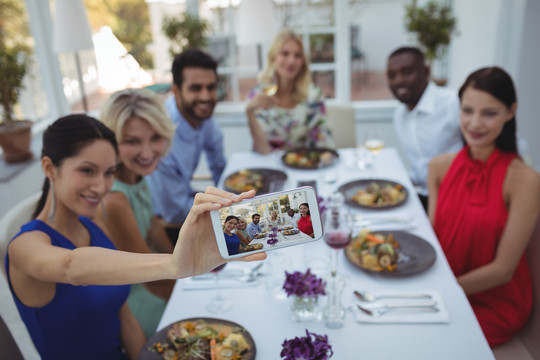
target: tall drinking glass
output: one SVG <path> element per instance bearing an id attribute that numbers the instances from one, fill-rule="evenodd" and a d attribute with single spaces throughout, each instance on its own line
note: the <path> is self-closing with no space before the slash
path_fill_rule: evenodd
<path id="1" fill-rule="evenodd" d="M 226 263 L 219 266 L 211 271 L 214 275 L 215 283 L 215 287 L 216 291 L 214 296 L 210 300 L 206 307 L 209 312 L 216 313 L 224 313 L 231 309 L 233 304 L 231 299 L 222 295 L 220 291 L 219 277 L 219 273 L 226 267 Z"/>
<path id="2" fill-rule="evenodd" d="M 345 277 L 338 275 L 338 261 L 343 249 L 351 242 L 351 228 L 343 211 L 344 196 L 338 192 L 331 195 L 328 200 L 328 204 L 329 212 L 326 220 L 324 237 L 326 244 L 333 249 L 332 254 L 330 273 L 327 283 L 328 303 L 324 310 L 324 315 L 326 326 L 330 328 L 339 328 L 343 326 L 346 312 L 341 303 L 341 295 L 346 282 Z"/>

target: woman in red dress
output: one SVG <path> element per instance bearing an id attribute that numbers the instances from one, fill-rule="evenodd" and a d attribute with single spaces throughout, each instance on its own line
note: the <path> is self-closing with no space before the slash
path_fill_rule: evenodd
<path id="1" fill-rule="evenodd" d="M 314 237 L 314 233 L 310 215 L 309 207 L 308 203 L 302 203 L 299 207 L 299 211 L 301 215 L 300 219 L 298 221 L 297 226 L 298 224 L 298 229 L 304 233 L 312 237 Z"/>
<path id="2" fill-rule="evenodd" d="M 518 155 L 516 141 L 516 95 L 512 80 L 504 70 L 495 67 L 481 69 L 469 75 L 459 92 L 461 104 L 460 126 L 466 145 L 458 154 L 444 154 L 436 157 L 430 162 L 428 179 L 429 195 L 429 216 L 450 265 L 460 285 L 466 293 L 489 344 L 493 347 L 512 338 L 528 320 L 532 306 L 532 286 L 525 252 L 540 211 L 540 178 L 537 173 L 526 165 Z"/>

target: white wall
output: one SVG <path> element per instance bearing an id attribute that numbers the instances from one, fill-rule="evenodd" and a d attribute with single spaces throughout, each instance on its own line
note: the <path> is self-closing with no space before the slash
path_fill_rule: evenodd
<path id="1" fill-rule="evenodd" d="M 449 87 L 459 88 L 469 74 L 478 68 L 495 65 L 504 68 L 513 78 L 516 86 L 518 97 L 518 134 L 526 140 L 528 148 L 526 156 L 530 157 L 537 168 L 540 168 L 540 146 L 537 137 L 540 132 L 540 125 L 538 121 L 538 95 L 540 91 L 540 76 L 538 72 L 538 60 L 540 56 L 540 41 L 537 37 L 540 33 L 540 2 L 536 0 L 454 0 L 454 8 L 458 21 L 459 36 L 454 37 L 450 51 Z"/>
<path id="2" fill-rule="evenodd" d="M 519 69 L 517 79 L 515 77 L 518 94 L 518 110 L 517 114 L 518 128 L 519 133 L 528 141 L 529 149 L 528 153 L 537 171 L 540 171 L 540 142 L 538 139 L 540 135 L 540 118 L 539 114 L 540 80 L 539 64 L 540 54 L 540 41 L 539 37 L 540 33 L 540 1 L 536 0 L 527 0 L 523 21 L 523 33 L 521 47 L 521 52 L 515 56 L 519 62 Z"/>
<path id="3" fill-rule="evenodd" d="M 369 70 L 382 71 L 386 70 L 386 64 L 388 56 L 392 51 L 401 46 L 409 44 L 415 44 L 414 39 L 406 33 L 404 26 L 404 6 L 411 0 L 390 0 L 386 1 L 371 1 L 361 2 L 353 7 L 350 12 L 350 23 L 360 25 L 360 41 L 359 48 L 366 54 Z"/>

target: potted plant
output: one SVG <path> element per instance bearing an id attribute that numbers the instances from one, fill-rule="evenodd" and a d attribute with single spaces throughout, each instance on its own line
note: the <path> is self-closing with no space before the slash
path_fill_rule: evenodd
<path id="1" fill-rule="evenodd" d="M 456 25 L 456 19 L 453 15 L 450 6 L 439 4 L 434 1 L 429 1 L 425 6 L 421 7 L 417 6 L 415 0 L 409 5 L 405 5 L 406 14 L 405 17 L 405 27 L 408 32 L 415 33 L 418 41 L 423 49 L 429 66 L 431 67 L 433 61 L 443 55 L 446 49 L 449 44 Z"/>
<path id="2" fill-rule="evenodd" d="M 30 58 L 31 50 L 28 44 L 29 34 L 28 24 L 24 15 L 24 3 L 19 1 L 0 1 L 0 12 L 4 15 L 0 24 L 0 104 L 3 110 L 0 116 L 0 145 L 3 150 L 4 160 L 11 163 L 24 161 L 32 157 L 32 153 L 29 151 L 31 138 L 31 121 L 16 121 L 13 114 L 14 108 L 17 103 L 20 91 L 23 86 L 23 80 L 30 67 L 31 62 Z"/>
<path id="3" fill-rule="evenodd" d="M 165 16 L 163 20 L 162 30 L 171 43 L 169 50 L 172 57 L 186 49 L 201 49 L 205 47 L 207 43 L 207 39 L 206 34 L 209 28 L 208 23 L 196 16 L 190 14 L 186 12 L 181 17 L 169 16 Z"/>
<path id="4" fill-rule="evenodd" d="M 14 108 L 17 103 L 20 91 L 23 86 L 23 80 L 30 67 L 30 54 L 26 47 L 20 45 L 8 46 L 3 41 L 0 45 L 0 74 L 2 74 L 2 78 L 0 82 L 0 104 L 3 110 L 2 121 L 0 124 L 0 146 L 2 147 L 5 161 L 9 163 L 13 163 L 25 161 L 32 157 L 30 150 L 31 130 L 32 122 L 25 120 L 15 120 L 13 113 Z"/>

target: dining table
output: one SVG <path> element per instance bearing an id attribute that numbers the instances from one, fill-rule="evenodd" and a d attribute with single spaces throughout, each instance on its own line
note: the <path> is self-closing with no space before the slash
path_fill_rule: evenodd
<path id="1" fill-rule="evenodd" d="M 208 311 L 206 305 L 216 290 L 213 286 L 196 288 L 185 286 L 191 279 L 178 279 L 159 324 L 158 331 L 179 320 L 190 318 L 218 318 L 234 322 L 245 328 L 253 338 L 256 348 L 256 360 L 279 359 L 283 341 L 304 336 L 306 331 L 327 336 L 333 351 L 333 359 L 412 359 L 416 360 L 495 359 L 465 294 L 455 278 L 396 149 L 386 147 L 375 157 L 372 167 L 357 166 L 358 148 L 347 148 L 337 150 L 338 157 L 336 163 L 330 166 L 316 169 L 300 169 L 287 167 L 282 160 L 282 152 L 278 151 L 265 155 L 249 152 L 235 153 L 230 156 L 219 186 L 223 189 L 223 178 L 242 169 L 267 168 L 285 172 L 287 176 L 282 189 L 296 188 L 299 182 L 316 181 L 317 193 L 324 198 L 335 192 L 343 185 L 357 180 L 372 179 L 385 179 L 403 185 L 408 192 L 407 200 L 399 206 L 376 210 L 344 205 L 349 215 L 361 217 L 395 217 L 412 219 L 402 230 L 428 242 L 435 252 L 435 262 L 422 271 L 406 276 L 395 276 L 390 273 L 381 274 L 364 270 L 347 260 L 342 250 L 339 254 L 337 273 L 346 280 L 340 300 L 347 313 L 342 328 L 328 328 L 324 321 L 296 322 L 291 319 L 292 298 L 284 296 L 278 296 L 267 287 L 266 278 L 272 275 L 271 261 L 277 257 L 286 259 L 287 272 L 306 271 L 313 254 L 335 252 L 321 240 L 267 252 L 268 256 L 261 268 L 262 275 L 251 286 L 229 286 L 221 289 L 221 294 L 233 300 L 233 307 L 225 313 L 215 314 Z M 445 312 L 432 319 L 411 313 L 405 321 L 385 321 L 385 315 L 371 321 L 357 314 L 356 304 L 371 305 L 359 301 L 354 294 L 355 290 L 384 294 L 397 293 L 433 294 Z M 252 269 L 257 263 L 251 262 L 234 262 L 234 268 Z M 326 299 L 322 295 L 319 304 L 324 309 Z M 386 224 L 378 222 L 377 229 L 384 230 Z"/>

